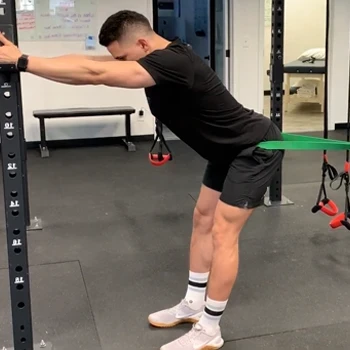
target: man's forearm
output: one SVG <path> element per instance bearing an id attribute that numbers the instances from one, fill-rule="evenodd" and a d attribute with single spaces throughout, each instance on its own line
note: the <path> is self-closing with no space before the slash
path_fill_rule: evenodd
<path id="1" fill-rule="evenodd" d="M 98 62 L 84 58 L 84 56 L 76 55 L 68 55 L 54 58 L 44 58 L 29 56 L 27 71 L 37 76 L 58 82 L 74 85 L 95 85 L 98 80 L 96 79 L 99 73 L 98 66 Z"/>

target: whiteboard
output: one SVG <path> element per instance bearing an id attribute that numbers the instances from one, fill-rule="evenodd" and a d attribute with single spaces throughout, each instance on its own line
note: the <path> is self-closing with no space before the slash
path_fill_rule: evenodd
<path id="1" fill-rule="evenodd" d="M 97 27 L 97 0 L 16 0 L 17 24 L 19 41 L 84 41 L 88 35 L 96 35 Z"/>
<path id="2" fill-rule="evenodd" d="M 271 26 L 272 7 L 272 0 L 265 0 L 265 26 Z"/>

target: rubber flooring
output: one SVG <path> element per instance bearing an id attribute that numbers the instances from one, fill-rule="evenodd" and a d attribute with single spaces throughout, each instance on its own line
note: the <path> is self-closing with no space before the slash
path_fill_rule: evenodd
<path id="1" fill-rule="evenodd" d="M 41 217 L 44 227 L 42 231 L 30 231 L 28 235 L 34 338 L 36 346 L 44 339 L 48 350 L 104 350 L 127 349 L 153 350 L 183 334 L 190 328 L 187 324 L 171 330 L 152 329 L 147 323 L 148 313 L 176 304 L 185 294 L 188 272 L 188 250 L 192 221 L 192 214 L 205 163 L 180 142 L 175 141 L 170 143 L 176 158 L 165 167 L 155 168 L 148 163 L 147 156 L 149 144 L 137 144 L 137 153 L 127 153 L 122 147 L 116 146 L 51 150 L 51 158 L 41 159 L 37 150 L 29 150 L 28 158 L 31 216 Z M 229 304 L 222 321 L 222 327 L 226 350 L 337 350 L 350 348 L 350 305 L 349 232 L 342 229 L 331 231 L 328 226 L 329 218 L 311 212 L 319 189 L 321 153 L 313 152 L 289 152 L 286 156 L 283 168 L 283 194 L 295 203 L 289 206 L 273 208 L 260 207 L 254 214 L 242 233 L 240 273 Z M 3 224 L 0 241 L 0 348 L 13 349 L 5 231 Z M 330 197 L 342 206 L 344 201 L 343 191 L 330 191 Z M 345 154 L 333 152 L 330 156 L 334 164 L 341 166 Z M 4 208 L 1 202 L 1 222 L 4 223 Z M 343 138 L 343 133 L 336 133 L 334 137 Z"/>

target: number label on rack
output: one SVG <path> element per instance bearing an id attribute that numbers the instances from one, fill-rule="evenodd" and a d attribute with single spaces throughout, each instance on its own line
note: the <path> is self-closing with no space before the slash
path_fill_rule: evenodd
<path id="1" fill-rule="evenodd" d="M 5 122 L 5 126 L 4 129 L 7 130 L 13 130 L 14 128 L 14 126 L 12 122 L 7 122 L 6 124 Z"/>
<path id="2" fill-rule="evenodd" d="M 12 245 L 13 247 L 18 246 L 22 246 L 21 239 L 14 239 Z"/>
<path id="3" fill-rule="evenodd" d="M 24 282 L 24 278 L 22 277 L 16 277 L 14 283 L 17 284 L 23 284 Z"/>
<path id="4" fill-rule="evenodd" d="M 11 201 L 10 204 L 10 208 L 15 208 L 20 207 L 19 202 L 18 200 L 14 200 L 16 201 Z"/>
<path id="5" fill-rule="evenodd" d="M 2 84 L 1 87 L 2 88 L 7 88 L 5 89 L 11 88 L 11 84 L 7 82 L 6 82 Z M 0 0 L 0 4 L 2 4 L 1 0 Z"/>
<path id="6" fill-rule="evenodd" d="M 17 166 L 16 163 L 8 163 L 7 171 L 8 170 L 17 170 Z"/>

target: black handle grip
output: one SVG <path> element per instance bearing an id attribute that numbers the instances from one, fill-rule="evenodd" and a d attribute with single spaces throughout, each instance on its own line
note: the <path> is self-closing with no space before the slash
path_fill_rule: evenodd
<path id="1" fill-rule="evenodd" d="M 316 205 L 311 209 L 312 213 L 317 213 L 321 208 L 321 206 L 320 205 Z"/>
<path id="2" fill-rule="evenodd" d="M 349 222 L 345 220 L 341 221 L 342 225 L 349 230 L 350 230 L 350 222 Z"/>

